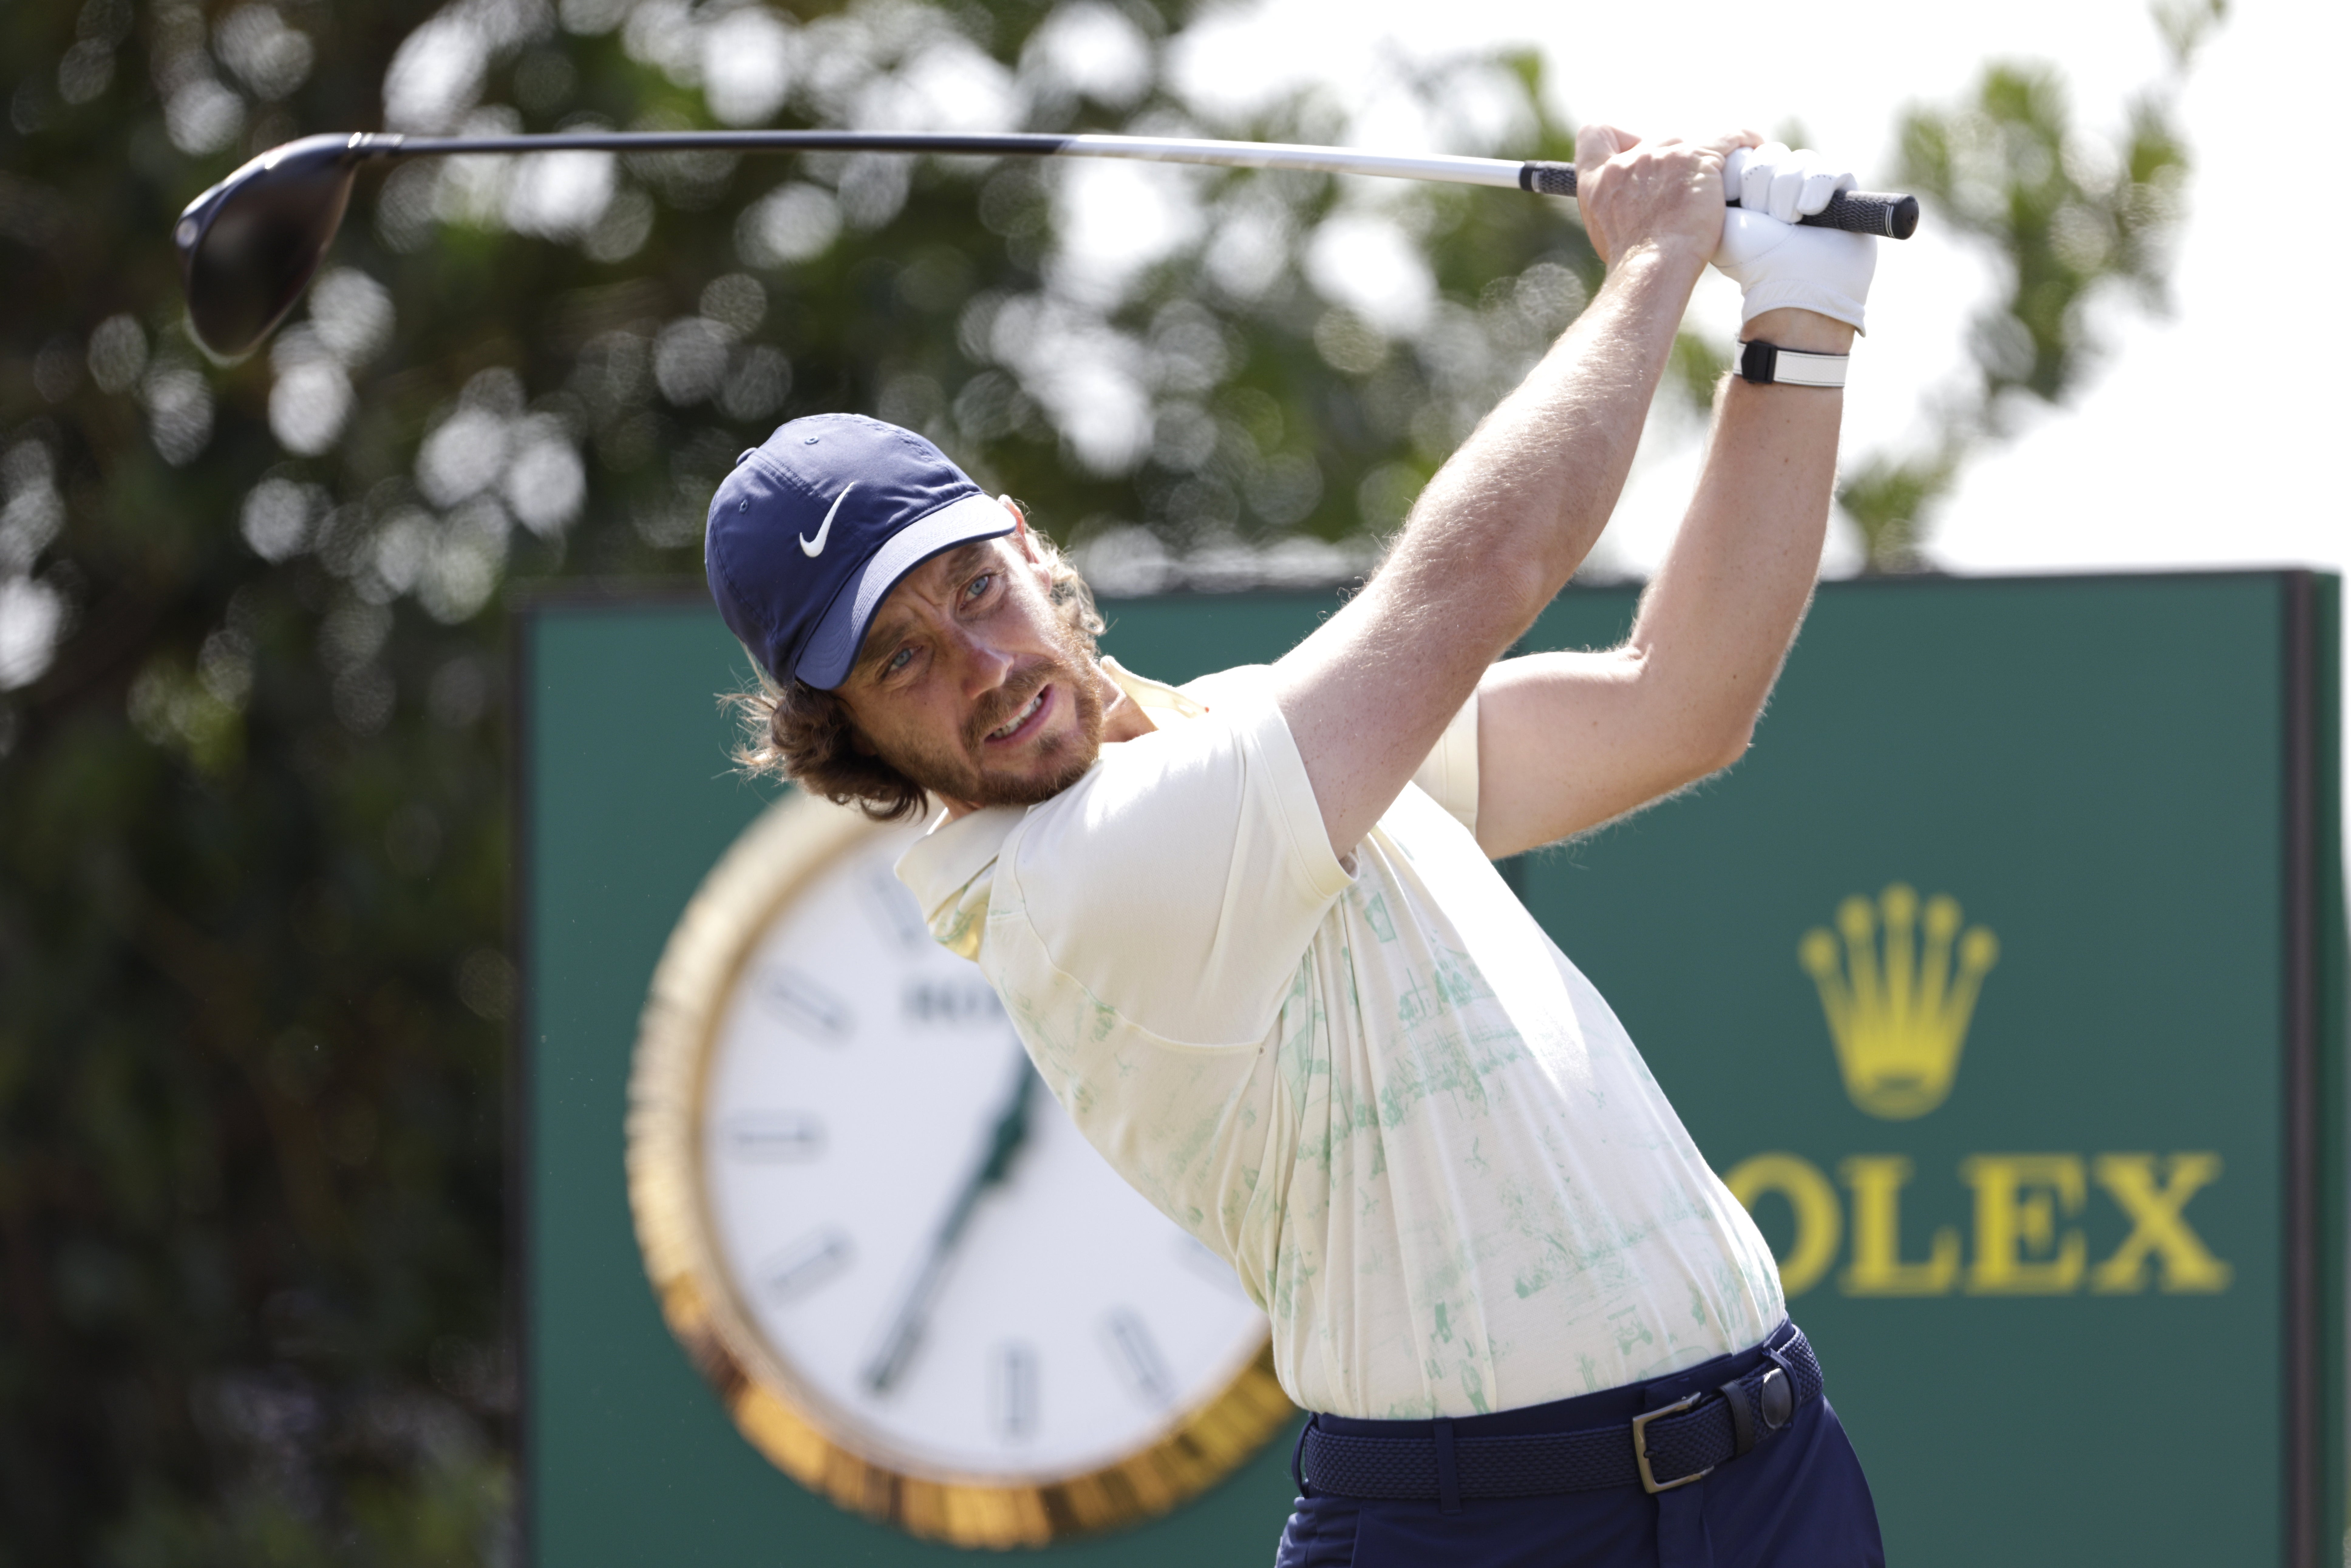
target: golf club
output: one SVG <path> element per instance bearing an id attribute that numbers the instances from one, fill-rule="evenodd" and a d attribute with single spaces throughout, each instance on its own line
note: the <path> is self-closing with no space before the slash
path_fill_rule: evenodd
<path id="1" fill-rule="evenodd" d="M 370 160 L 551 152 L 857 152 L 991 156 L 1087 156 L 1208 165 L 1371 175 L 1516 189 L 1544 195 L 1573 196 L 1576 173 L 1573 164 L 1437 154 L 1397 154 L 1307 145 L 1090 134 L 751 131 L 605 132 L 472 137 L 411 137 L 388 132 L 311 136 L 283 144 L 250 161 L 187 205 L 174 228 L 191 325 L 202 344 L 224 360 L 242 356 L 262 341 L 298 299 L 339 229 L 360 166 Z M 1918 203 L 1910 195 L 1846 191 L 1802 224 L 1898 239 L 1910 237 L 1918 223 Z"/>

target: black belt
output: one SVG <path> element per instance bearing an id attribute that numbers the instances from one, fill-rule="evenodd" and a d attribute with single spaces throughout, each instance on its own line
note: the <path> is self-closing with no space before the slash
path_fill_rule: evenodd
<path id="1" fill-rule="evenodd" d="M 1654 1494 L 1688 1484 L 1780 1432 L 1823 1387 L 1819 1364 L 1801 1331 L 1784 1324 L 1784 1340 L 1763 1346 L 1763 1361 L 1741 1377 L 1612 1426 L 1562 1433 L 1455 1438 L 1451 1421 L 1435 1421 L 1431 1437 L 1377 1437 L 1324 1431 L 1311 1422 L 1303 1434 L 1298 1462 L 1302 1479 L 1316 1491 L 1361 1499 L 1439 1500 L 1449 1511 L 1463 1499 L 1520 1498 L 1636 1485 Z"/>

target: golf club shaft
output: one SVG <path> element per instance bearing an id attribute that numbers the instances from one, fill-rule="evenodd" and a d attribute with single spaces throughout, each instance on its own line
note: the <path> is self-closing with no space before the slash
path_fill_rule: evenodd
<path id="1" fill-rule="evenodd" d="M 355 133 L 349 141 L 351 154 L 365 157 L 525 153 L 559 151 L 645 152 L 703 151 L 747 152 L 866 152 L 950 155 L 1081 156 L 1207 165 L 1368 175 L 1522 190 L 1545 195 L 1573 196 L 1576 175 L 1573 164 L 1437 154 L 1400 154 L 1310 145 L 1096 134 L 1011 133 L 986 135 L 806 131 L 580 132 L 480 137 L 410 137 L 393 133 Z M 1802 224 L 1893 238 L 1907 238 L 1915 230 L 1919 211 L 1915 198 L 1896 193 L 1849 192 L 1835 194 L 1822 213 L 1799 219 Z"/>
<path id="2" fill-rule="evenodd" d="M 817 131 L 713 131 L 433 137 L 367 132 L 305 137 L 256 156 L 188 204 L 173 229 L 193 329 L 210 353 L 231 359 L 251 351 L 295 305 L 334 238 L 362 164 L 416 157 L 587 152 L 639 155 L 708 152 L 859 152 L 979 156 L 1079 156 L 1389 177 L 1518 189 L 1552 197 L 1573 194 L 1576 171 L 1569 164 L 1431 154 L 1398 154 L 1317 146 L 1094 134 L 964 134 Z M 1918 203 L 1908 195 L 1842 192 L 1804 224 L 1891 238 L 1908 238 L 1917 223 Z"/>

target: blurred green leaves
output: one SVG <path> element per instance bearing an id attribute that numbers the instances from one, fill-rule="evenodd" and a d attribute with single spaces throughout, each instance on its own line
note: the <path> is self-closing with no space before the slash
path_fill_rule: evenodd
<path id="1" fill-rule="evenodd" d="M 1928 222 L 1949 225 L 1987 249 L 1998 261 L 2004 291 L 1975 321 L 1969 347 L 1975 377 L 1931 412 L 1935 432 L 1922 455 L 1875 455 L 1848 465 L 1837 498 L 1862 538 L 1865 570 L 1915 570 L 1935 504 L 1950 491 L 1966 462 L 2009 432 L 2017 399 L 2061 406 L 2084 390 L 2102 353 L 2100 311 L 2116 298 L 2158 313 L 2167 308 L 2170 252 L 2180 222 L 2190 159 L 2179 125 L 2179 93 L 2197 48 L 2225 13 L 2224 0 L 2163 0 L 2154 16 L 2171 49 L 2171 71 L 2130 102 L 2120 131 L 2105 138 L 2077 126 L 2062 76 L 2047 64 L 1997 63 L 1987 68 L 1970 97 L 1955 107 L 1910 110 L 1899 128 L 1900 181 L 1928 202 Z"/>
<path id="2" fill-rule="evenodd" d="M 507 1313 L 506 1048 L 518 986 L 507 942 L 506 603 L 518 586 L 572 577 L 694 582 L 706 497 L 738 453 L 796 413 L 858 408 L 922 429 L 1072 546 L 1106 589 L 1332 580 L 1361 570 L 1450 449 L 1582 308 L 1600 272 L 1564 205 L 1516 194 L 1204 171 L 859 157 L 594 156 L 423 162 L 365 178 L 322 275 L 274 340 L 240 364 L 209 363 L 186 338 L 167 235 L 180 206 L 250 154 L 308 131 L 747 124 L 1134 130 L 1325 141 L 1345 130 L 1340 104 L 1311 93 L 1227 122 L 1176 94 L 1165 62 L 1195 12 L 1180 0 L 736 5 L 664 0 L 21 0 L 0 16 L 0 1563 L 434 1563 L 505 1560 L 515 1393 Z M 1522 57 L 1398 62 L 1385 90 L 1454 150 L 1565 157 L 1569 135 L 1541 110 L 1535 60 Z"/>
<path id="3" fill-rule="evenodd" d="M 1904 176 L 1935 202 L 1937 215 L 1996 248 L 2011 270 L 2006 297 L 1980 323 L 1973 349 L 1988 404 L 2019 390 L 2053 403 L 2074 392 L 2097 350 L 2084 313 L 2102 292 L 2126 287 L 2149 305 L 2161 306 L 2167 243 L 2175 226 L 2189 160 L 2167 102 L 2150 95 L 2135 103 L 2118 151 L 2075 130 L 2062 81 L 2053 68 L 2003 65 L 1988 70 L 1970 108 L 1956 113 L 1914 112 L 1902 126 L 1901 153 Z"/>

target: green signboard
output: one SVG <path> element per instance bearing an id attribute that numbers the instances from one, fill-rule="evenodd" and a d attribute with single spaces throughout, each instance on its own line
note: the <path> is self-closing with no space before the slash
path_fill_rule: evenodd
<path id="1" fill-rule="evenodd" d="M 2336 1563 L 2344 1523 L 2344 988 L 2335 582 L 2305 573 L 1865 583 L 1824 588 L 1748 758 L 1729 775 L 1586 840 L 1505 867 L 1532 911 L 1612 1000 L 1711 1162 L 1759 1217 L 1876 1490 L 1891 1560 L 1905 1565 Z M 768 800 L 726 770 L 729 731 L 711 695 L 743 680 L 744 660 L 698 598 L 544 601 L 522 623 L 527 1030 L 524 1049 L 528 1537 L 543 1564 L 679 1561 L 914 1563 L 968 1555 L 871 1524 L 797 1487 L 740 1437 L 664 1328 L 632 1233 L 622 1161 L 624 1097 L 639 1008 L 669 931 L 710 866 Z M 1132 668 L 1167 680 L 1279 656 L 1332 607 L 1327 595 L 1245 595 L 1116 602 L 1105 646 Z M 1228 1481 L 1163 1521 L 1043 1552 L 1104 1564 L 1256 1560 L 1269 1554 L 1290 1497 L 1280 1439 Z M 1630 622 L 1629 591 L 1567 593 L 1528 638 L 1528 648 L 1605 645 Z"/>

